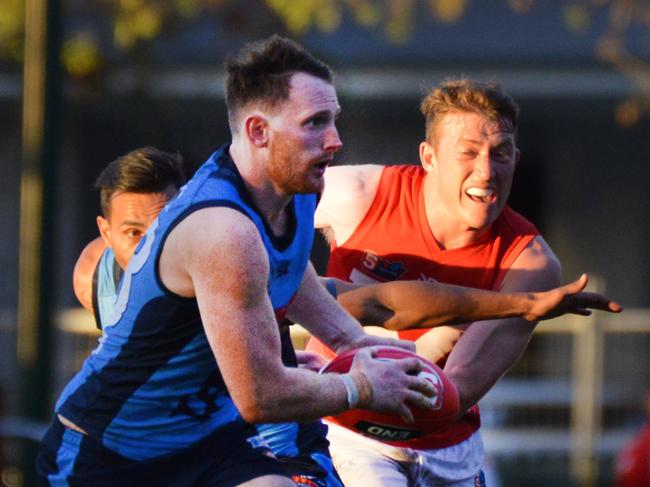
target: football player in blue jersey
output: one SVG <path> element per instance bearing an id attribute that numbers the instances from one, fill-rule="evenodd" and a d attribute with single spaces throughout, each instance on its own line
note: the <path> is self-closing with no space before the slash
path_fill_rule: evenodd
<path id="1" fill-rule="evenodd" d="M 113 314 L 106 324 L 100 344 L 62 393 L 56 405 L 56 418 L 44 439 L 38 461 L 39 478 L 47 485 L 226 485 L 294 486 L 290 476 L 251 423 L 312 420 L 356 407 L 398 414 L 410 423 L 414 420 L 409 405 L 429 409 L 433 389 L 428 381 L 415 375 L 422 367 L 416 358 L 387 363 L 372 358 L 372 345 L 392 345 L 412 349 L 411 343 L 366 335 L 359 323 L 340 307 L 320 283 L 308 259 L 313 238 L 313 216 L 325 169 L 342 146 L 335 125 L 339 107 L 330 69 L 293 42 L 276 36 L 249 46 L 227 63 L 226 95 L 233 142 L 217 150 L 151 224 L 126 267 Z M 338 352 L 361 347 L 348 374 L 317 374 L 307 369 L 286 366 L 282 361 L 283 347 L 292 355 L 288 332 L 277 324 L 285 316 L 300 323 Z"/>

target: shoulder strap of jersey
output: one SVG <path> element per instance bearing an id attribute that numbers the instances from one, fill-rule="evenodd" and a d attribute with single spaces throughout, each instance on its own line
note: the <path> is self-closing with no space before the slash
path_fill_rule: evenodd
<path id="1" fill-rule="evenodd" d="M 92 279 L 91 297 L 93 309 L 93 313 L 95 321 L 96 327 L 100 330 L 102 330 L 101 320 L 100 315 L 98 297 L 98 281 L 99 269 L 101 261 L 101 256 L 97 263 L 93 272 Z"/>

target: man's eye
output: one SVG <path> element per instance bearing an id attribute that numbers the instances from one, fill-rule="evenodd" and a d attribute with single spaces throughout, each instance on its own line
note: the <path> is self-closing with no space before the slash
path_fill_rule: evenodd
<path id="1" fill-rule="evenodd" d="M 322 126 L 326 121 L 325 117 L 315 117 L 308 120 L 306 125 L 310 127 L 315 127 Z"/>
<path id="2" fill-rule="evenodd" d="M 505 161 L 510 159 L 512 153 L 510 150 L 506 149 L 501 149 L 503 150 L 499 150 L 492 153 L 492 157 L 496 160 L 501 161 Z"/>
<path id="3" fill-rule="evenodd" d="M 132 229 L 133 230 L 128 230 L 126 233 L 128 237 L 133 238 L 139 238 L 142 236 L 142 232 L 138 230 Z"/>

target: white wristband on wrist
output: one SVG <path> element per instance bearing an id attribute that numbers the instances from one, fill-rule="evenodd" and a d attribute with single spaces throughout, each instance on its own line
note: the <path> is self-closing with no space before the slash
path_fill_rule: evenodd
<path id="1" fill-rule="evenodd" d="M 351 410 L 357 407 L 360 399 L 359 390 L 355 382 L 349 374 L 342 374 L 340 376 L 346 389 L 348 406 Z"/>

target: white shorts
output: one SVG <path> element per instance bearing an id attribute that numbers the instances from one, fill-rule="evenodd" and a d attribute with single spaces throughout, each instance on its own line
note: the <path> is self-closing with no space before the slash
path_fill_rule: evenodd
<path id="1" fill-rule="evenodd" d="M 485 485 L 481 467 L 484 455 L 481 437 L 478 431 L 461 443 L 445 448 L 430 450 L 419 450 L 389 445 L 353 432 L 338 425 L 327 422 L 329 428 L 328 439 L 330 443 L 330 450 L 335 467 L 346 487 L 397 487 L 430 486 L 478 487 Z"/>

